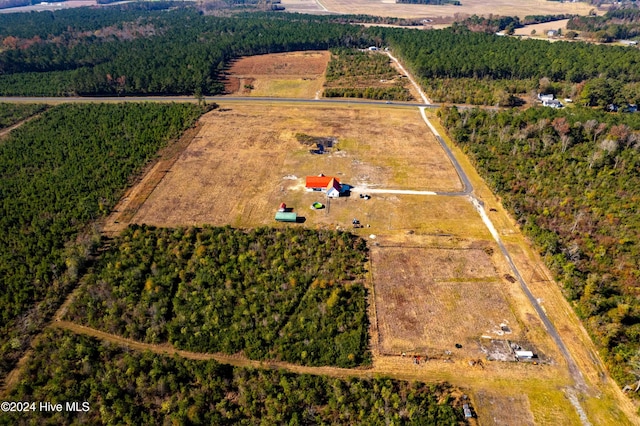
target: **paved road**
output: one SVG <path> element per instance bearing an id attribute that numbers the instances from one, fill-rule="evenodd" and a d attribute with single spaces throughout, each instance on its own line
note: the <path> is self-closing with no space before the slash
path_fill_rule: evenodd
<path id="1" fill-rule="evenodd" d="M 412 107 L 439 108 L 441 104 L 420 104 L 413 102 L 393 102 L 347 98 L 332 98 L 314 99 L 292 98 L 250 97 L 208 96 L 203 98 L 207 103 L 230 102 L 254 102 L 277 103 L 298 103 L 370 105 L 395 107 L 400 106 Z M 0 102 L 13 103 L 81 103 L 104 102 L 189 102 L 193 103 L 198 102 L 196 98 L 189 96 L 117 96 L 113 97 L 109 96 L 75 97 L 50 97 L 21 96 L 17 97 L 0 97 Z"/>

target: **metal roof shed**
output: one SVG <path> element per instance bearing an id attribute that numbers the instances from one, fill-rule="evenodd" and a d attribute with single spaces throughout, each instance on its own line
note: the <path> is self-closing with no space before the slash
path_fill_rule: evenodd
<path id="1" fill-rule="evenodd" d="M 276 213 L 275 218 L 276 221 L 285 222 L 297 222 L 297 213 L 293 212 L 280 212 L 280 211 Z"/>

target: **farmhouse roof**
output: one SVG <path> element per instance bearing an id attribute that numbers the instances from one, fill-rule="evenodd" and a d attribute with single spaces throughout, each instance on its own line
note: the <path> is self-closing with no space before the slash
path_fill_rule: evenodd
<path id="1" fill-rule="evenodd" d="M 326 176 L 320 175 L 322 176 L 306 176 L 306 188 L 320 188 L 324 189 L 328 187 L 329 183 L 334 179 L 339 185 L 339 179 L 334 177 Z"/>
<path id="2" fill-rule="evenodd" d="M 326 188 L 328 190 L 334 189 L 340 192 L 342 188 L 340 183 L 338 182 L 340 181 L 335 178 L 332 178 L 328 184 Z"/>

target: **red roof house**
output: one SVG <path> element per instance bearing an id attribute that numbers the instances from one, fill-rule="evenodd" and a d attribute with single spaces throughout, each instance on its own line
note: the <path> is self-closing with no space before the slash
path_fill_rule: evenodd
<path id="1" fill-rule="evenodd" d="M 340 183 L 339 180 L 340 179 L 328 176 L 321 175 L 319 176 L 306 176 L 306 188 L 310 190 L 326 190 L 331 181 L 335 180 L 339 186 Z"/>

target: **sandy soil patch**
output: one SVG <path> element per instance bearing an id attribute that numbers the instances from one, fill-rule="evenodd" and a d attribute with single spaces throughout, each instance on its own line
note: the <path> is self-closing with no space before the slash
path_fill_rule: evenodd
<path id="1" fill-rule="evenodd" d="M 304 51 L 252 56 L 240 59 L 234 62 L 226 73 L 225 91 L 230 94 L 238 96 L 259 96 L 314 98 L 316 93 L 321 90 L 324 82 L 323 76 L 331 54 L 327 51 Z"/>
<path id="2" fill-rule="evenodd" d="M 232 105 L 202 116 L 203 128 L 165 176 L 134 217 L 133 222 L 169 226 L 213 224 L 248 227 L 275 223 L 273 218 L 278 205 L 284 201 L 307 219 L 310 226 L 350 226 L 353 216 L 359 215 L 377 231 L 384 229 L 429 229 L 438 227 L 434 220 L 444 219 L 447 232 L 454 232 L 456 225 L 464 226 L 463 220 L 455 224 L 455 212 L 463 207 L 472 212 L 470 205 L 463 200 L 429 210 L 423 196 L 408 197 L 408 205 L 399 204 L 397 195 L 383 195 L 364 201 L 357 196 L 345 197 L 330 202 L 324 210 L 312 211 L 309 207 L 315 201 L 327 202 L 323 194 L 307 192 L 304 188 L 305 176 L 321 174 L 339 176 L 343 184 L 385 186 L 406 189 L 425 187 L 440 190 L 460 190 L 458 178 L 432 134 L 428 133 L 417 111 L 398 108 L 370 108 L 309 106 L 305 105 Z M 296 137 L 296 133 L 335 138 L 339 141 L 329 154 L 311 155 L 308 146 L 301 144 Z"/>

